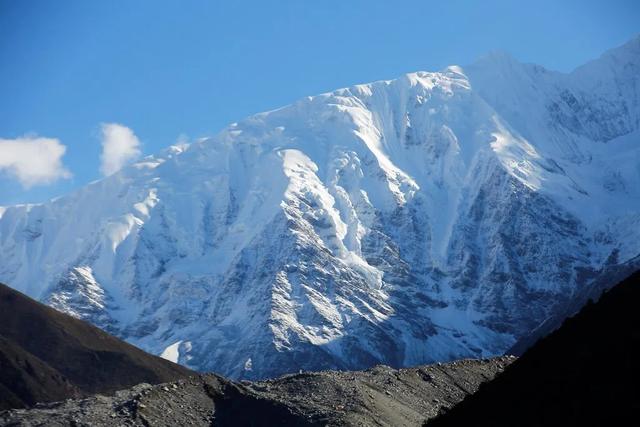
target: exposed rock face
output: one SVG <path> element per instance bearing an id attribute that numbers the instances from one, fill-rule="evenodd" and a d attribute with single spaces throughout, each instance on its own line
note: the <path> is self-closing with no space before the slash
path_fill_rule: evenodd
<path id="1" fill-rule="evenodd" d="M 135 426 L 170 426 L 183 425 L 206 426 L 295 426 L 320 425 L 349 426 L 418 426 L 438 413 L 441 408 L 449 408 L 477 389 L 480 383 L 491 379 L 513 361 L 512 356 L 487 360 L 465 360 L 452 363 L 397 370 L 384 366 L 378 366 L 368 371 L 352 372 L 324 372 L 296 374 L 269 381 L 234 383 L 215 375 L 205 375 L 156 386 L 142 385 L 116 393 L 113 397 L 100 396 L 45 405 L 29 410 L 14 410 L 0 413 L 0 425 L 47 426 L 85 425 L 98 426 L 126 425 Z"/>
<path id="2" fill-rule="evenodd" d="M 599 273 L 612 266 L 625 265 L 640 254 L 640 72 L 640 38 L 568 74 L 555 73 L 496 53 L 467 68 L 451 67 L 439 73 L 418 72 L 394 80 L 356 86 L 313 97 L 233 124 L 217 136 L 185 146 L 173 147 L 67 196 L 41 205 L 8 207 L 0 215 L 0 279 L 58 309 L 90 321 L 143 348 L 202 371 L 214 371 L 235 378 L 263 378 L 304 369 L 359 369 L 382 363 L 396 367 L 503 353 L 546 319 L 565 312 L 575 296 L 601 284 Z"/>

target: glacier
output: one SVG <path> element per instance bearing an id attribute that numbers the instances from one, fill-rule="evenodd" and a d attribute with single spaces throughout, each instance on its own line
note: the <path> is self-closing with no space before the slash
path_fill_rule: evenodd
<path id="1" fill-rule="evenodd" d="M 495 52 L 466 67 L 451 66 L 440 72 L 421 72 L 305 98 L 278 110 L 258 114 L 231 125 L 213 137 L 171 147 L 67 195 L 44 203 L 0 208 L 0 281 L 67 313 L 86 320 L 146 350 L 202 371 L 213 371 L 237 379 L 264 378 L 301 370 L 359 369 L 382 363 L 396 367 L 502 354 L 538 326 L 567 307 L 590 286 L 607 286 L 606 273 L 612 268 L 637 268 L 640 262 L 640 36 L 569 73 L 554 72 L 537 65 L 520 63 L 505 53 Z"/>

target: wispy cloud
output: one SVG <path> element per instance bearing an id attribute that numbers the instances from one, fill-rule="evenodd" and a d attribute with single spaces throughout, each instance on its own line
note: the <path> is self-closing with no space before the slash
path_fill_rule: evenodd
<path id="1" fill-rule="evenodd" d="M 0 172 L 3 172 L 16 179 L 27 189 L 35 185 L 48 184 L 62 178 L 70 178 L 71 174 L 63 165 L 62 158 L 67 148 L 58 139 L 33 136 L 24 136 L 16 139 L 0 139 Z"/>
<path id="2" fill-rule="evenodd" d="M 137 159 L 141 154 L 139 140 L 131 129 L 120 124 L 114 123 L 104 123 L 102 126 L 102 149 L 100 170 L 103 175 L 107 176 L 116 172 L 128 163 Z"/>

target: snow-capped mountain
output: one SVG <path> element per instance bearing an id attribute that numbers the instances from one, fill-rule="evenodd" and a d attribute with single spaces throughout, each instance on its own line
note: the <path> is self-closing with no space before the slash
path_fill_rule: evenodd
<path id="1" fill-rule="evenodd" d="M 236 378 L 257 378 L 305 369 L 361 368 L 380 363 L 398 366 L 500 354 L 546 319 L 562 310 L 609 266 L 635 262 L 640 252 L 640 37 L 565 75 L 538 66 L 520 63 L 502 53 L 491 54 L 469 67 L 450 67 L 438 73 L 420 72 L 303 99 L 283 108 L 249 117 L 211 138 L 166 150 L 71 194 L 40 205 L 17 206 L 0 209 L 0 280 L 61 310 L 90 321 L 143 348 L 197 369 L 215 371 Z"/>

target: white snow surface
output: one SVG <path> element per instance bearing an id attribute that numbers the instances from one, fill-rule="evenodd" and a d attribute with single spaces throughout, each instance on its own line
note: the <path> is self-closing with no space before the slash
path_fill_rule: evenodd
<path id="1" fill-rule="evenodd" d="M 165 348 L 164 351 L 159 356 L 174 363 L 178 363 L 180 355 L 180 346 L 183 341 L 178 341 Z"/>
<path id="2" fill-rule="evenodd" d="M 0 281 L 68 313 L 94 323 L 144 349 L 196 369 L 214 371 L 236 378 L 260 378 L 306 369 L 358 369 L 381 363 L 398 366 L 500 354 L 535 326 L 568 303 L 589 274 L 593 276 L 606 265 L 626 263 L 640 253 L 640 37 L 567 74 L 548 71 L 538 65 L 522 64 L 503 53 L 494 53 L 467 67 L 450 67 L 440 72 L 416 72 L 392 80 L 360 85 L 304 99 L 280 109 L 256 115 L 233 124 L 214 137 L 173 147 L 145 158 L 115 174 L 48 203 L 0 208 Z"/>

